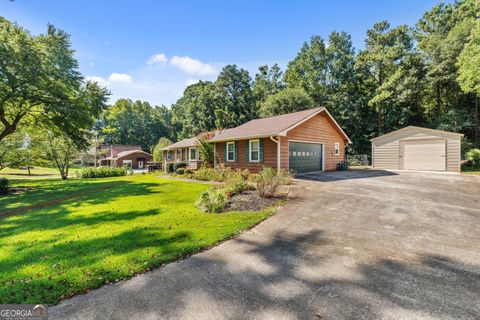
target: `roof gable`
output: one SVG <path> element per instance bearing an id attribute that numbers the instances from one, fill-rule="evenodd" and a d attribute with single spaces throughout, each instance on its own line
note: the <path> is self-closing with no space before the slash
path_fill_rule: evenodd
<path id="1" fill-rule="evenodd" d="M 397 130 L 391 132 L 374 138 L 370 139 L 371 142 L 376 142 L 381 141 L 385 139 L 392 138 L 396 135 L 406 134 L 409 132 L 416 133 L 421 132 L 419 133 L 424 133 L 436 135 L 444 137 L 446 137 L 457 138 L 465 136 L 463 134 L 459 133 L 450 132 L 446 131 L 427 128 L 415 126 L 407 126 L 407 127 Z"/>

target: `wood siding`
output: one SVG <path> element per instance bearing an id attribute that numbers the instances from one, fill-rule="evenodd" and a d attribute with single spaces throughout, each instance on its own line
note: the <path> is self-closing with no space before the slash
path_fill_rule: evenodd
<path id="1" fill-rule="evenodd" d="M 224 150 L 226 142 L 217 142 L 215 145 L 215 162 L 217 167 L 222 164 L 226 167 L 237 169 L 247 169 L 252 172 L 256 172 L 260 171 L 264 167 L 268 167 L 277 168 L 277 144 L 269 138 L 263 138 L 264 146 L 264 162 L 247 162 L 247 144 L 249 140 L 237 140 L 238 152 L 238 160 L 233 162 L 229 162 L 224 160 Z"/>
<path id="2" fill-rule="evenodd" d="M 288 143 L 289 140 L 303 141 L 319 143 L 323 143 L 324 157 L 324 170 L 329 171 L 336 170 L 337 164 L 344 160 L 345 150 L 345 145 L 347 142 L 342 135 L 331 121 L 324 113 L 320 113 L 288 132 L 286 137 L 281 137 L 281 148 L 280 152 L 281 156 L 281 168 L 288 169 L 288 160 L 289 156 Z M 340 153 L 335 156 L 335 143 L 340 143 Z"/>
<path id="3" fill-rule="evenodd" d="M 395 170 L 399 169 L 403 169 L 403 164 L 400 155 L 400 141 L 422 140 L 443 139 L 446 141 L 446 171 L 456 172 L 460 171 L 460 136 L 452 136 L 450 133 L 430 131 L 428 132 L 414 128 L 401 131 L 397 133 L 389 135 L 372 142 L 372 160 L 373 168 L 378 169 L 391 169 Z"/>
<path id="4" fill-rule="evenodd" d="M 124 162 L 124 160 L 131 160 L 132 162 L 132 168 L 134 169 L 138 169 L 138 161 L 142 158 L 144 162 L 143 164 L 143 168 L 146 168 L 146 163 L 149 162 L 153 161 L 153 157 L 149 155 L 139 152 L 140 153 L 136 153 L 130 154 L 121 158 L 117 159 L 116 164 L 117 168 L 123 166 Z"/>
<path id="5" fill-rule="evenodd" d="M 287 137 L 277 137 L 280 141 L 280 167 L 284 169 L 289 169 L 289 140 L 306 141 L 324 144 L 324 170 L 336 170 L 337 164 L 344 160 L 345 145 L 347 142 L 337 128 L 325 114 L 318 114 L 287 133 Z M 261 168 L 265 166 L 277 169 L 277 144 L 269 138 L 263 138 L 264 144 L 264 162 L 260 163 L 255 163 L 247 162 L 246 153 L 246 145 L 249 140 L 241 140 L 237 141 L 239 147 L 238 161 L 232 162 L 226 162 L 224 159 L 224 147 L 226 142 L 220 142 L 215 144 L 216 156 L 215 161 L 217 166 L 223 163 L 226 167 L 235 168 L 243 168 L 248 169 L 253 172 L 258 172 Z M 340 147 L 340 153 L 335 156 L 335 143 L 339 143 Z"/>

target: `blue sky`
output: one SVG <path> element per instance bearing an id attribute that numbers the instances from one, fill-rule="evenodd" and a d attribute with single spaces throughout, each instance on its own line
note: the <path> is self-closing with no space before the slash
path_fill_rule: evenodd
<path id="1" fill-rule="evenodd" d="M 179 98 L 186 86 L 199 80 L 214 80 L 224 65 L 233 63 L 248 70 L 253 77 L 259 65 L 277 63 L 284 69 L 289 61 L 294 58 L 303 43 L 316 33 L 326 39 L 331 31 L 345 31 L 351 34 L 355 47 L 361 50 L 367 29 L 380 20 L 387 19 L 392 25 L 405 24 L 413 25 L 423 13 L 440 2 L 435 0 L 315 1 L 272 1 L 208 1 L 116 1 L 18 0 L 13 1 L 0 0 L 0 14 L 37 34 L 45 32 L 47 23 L 51 23 L 69 33 L 80 64 L 81 71 L 87 78 L 96 80 L 110 89 L 112 93 L 111 101 L 123 97 L 145 100 L 157 105 L 164 104 L 168 106 Z"/>

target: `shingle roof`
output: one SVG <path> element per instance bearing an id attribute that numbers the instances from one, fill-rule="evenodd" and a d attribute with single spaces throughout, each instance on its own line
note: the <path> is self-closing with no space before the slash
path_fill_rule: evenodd
<path id="1" fill-rule="evenodd" d="M 293 113 L 252 120 L 237 127 L 229 129 L 219 130 L 212 132 L 213 137 L 207 140 L 210 142 L 216 142 L 232 140 L 237 140 L 251 138 L 258 138 L 279 135 L 292 128 L 313 116 L 323 111 L 327 113 L 338 128 L 340 132 L 344 135 L 347 141 L 351 143 L 350 139 L 348 137 L 343 131 L 330 114 L 324 107 L 319 107 L 317 108 L 309 109 Z M 182 148 L 192 147 L 197 145 L 199 141 L 197 137 L 185 139 L 163 148 L 160 150 L 170 150 Z"/>
<path id="2" fill-rule="evenodd" d="M 253 137 L 259 137 L 277 135 L 281 132 L 289 128 L 324 109 L 322 106 L 318 108 L 310 109 L 282 115 L 252 120 L 235 128 L 222 130 L 218 131 L 210 141 L 214 142 L 217 141 L 224 141 L 229 139 L 233 139 Z"/>
<path id="3" fill-rule="evenodd" d="M 160 150 L 169 150 L 183 148 L 192 147 L 198 144 L 198 139 L 197 137 L 193 137 L 193 138 L 184 139 L 171 145 L 165 147 Z"/>

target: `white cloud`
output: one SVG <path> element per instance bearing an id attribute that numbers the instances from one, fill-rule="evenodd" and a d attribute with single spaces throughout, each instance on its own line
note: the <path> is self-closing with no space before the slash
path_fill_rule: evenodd
<path id="1" fill-rule="evenodd" d="M 156 64 L 166 64 L 168 60 L 165 54 L 161 53 L 163 54 L 157 54 L 152 56 L 147 62 L 147 64 L 151 65 Z"/>
<path id="2" fill-rule="evenodd" d="M 109 85 L 109 81 L 103 78 L 104 77 L 96 76 L 88 76 L 87 75 L 86 80 L 94 82 L 97 82 L 100 86 L 107 87 Z"/>
<path id="3" fill-rule="evenodd" d="M 123 73 L 113 73 L 109 76 L 108 80 L 109 82 L 114 83 L 132 83 L 133 81 L 132 77 L 130 75 Z"/>
<path id="4" fill-rule="evenodd" d="M 113 73 L 107 78 L 109 79 L 106 79 L 100 76 L 88 76 L 87 75 L 86 80 L 96 82 L 100 85 L 106 87 L 110 87 L 114 84 L 130 84 L 134 81 L 130 75 L 123 73 Z"/>
<path id="5" fill-rule="evenodd" d="M 188 86 L 192 85 L 199 82 L 201 80 L 195 79 L 188 79 L 185 81 L 185 85 Z"/>
<path id="6" fill-rule="evenodd" d="M 170 64 L 184 71 L 189 74 L 206 75 L 212 75 L 217 73 L 214 67 L 209 64 L 203 63 L 201 61 L 191 58 L 187 56 L 182 57 L 178 56 L 173 56 L 170 60 Z"/>

